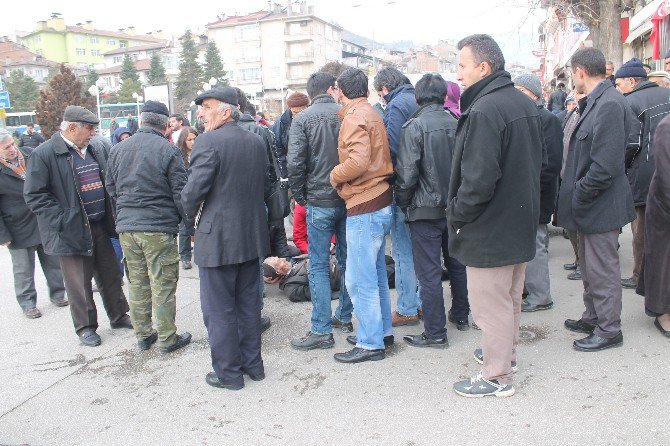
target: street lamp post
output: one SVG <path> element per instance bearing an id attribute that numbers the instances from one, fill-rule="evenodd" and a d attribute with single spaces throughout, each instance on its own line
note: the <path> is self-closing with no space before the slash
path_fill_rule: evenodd
<path id="1" fill-rule="evenodd" d="M 139 119 L 140 111 L 140 107 L 139 105 L 142 100 L 143 102 L 143 97 L 137 93 L 135 91 L 132 95 L 132 97 L 136 99 L 137 115 Z"/>
<path id="2" fill-rule="evenodd" d="M 95 84 L 93 84 L 88 90 L 89 93 L 96 98 L 97 116 L 99 121 L 101 119 L 100 100 L 99 87 Z"/>

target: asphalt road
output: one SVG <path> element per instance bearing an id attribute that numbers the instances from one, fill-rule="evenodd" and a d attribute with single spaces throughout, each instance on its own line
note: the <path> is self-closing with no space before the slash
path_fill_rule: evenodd
<path id="1" fill-rule="evenodd" d="M 24 319 L 14 297 L 10 258 L 6 249 L 0 249 L 0 262 L 5 278 L 0 284 L 3 310 L 0 314 L 0 445 L 106 445 L 110 444 L 165 445 L 498 445 L 511 444 L 582 445 L 670 444 L 667 415 L 670 386 L 667 379 L 670 340 L 661 336 L 643 310 L 643 299 L 631 290 L 623 290 L 624 346 L 595 354 L 573 351 L 571 342 L 581 336 L 563 329 L 563 319 L 581 316 L 581 283 L 567 280 L 562 265 L 572 260 L 570 241 L 556 235 L 551 238 L 550 261 L 554 310 L 522 315 L 523 342 L 520 347 L 516 395 L 510 398 L 465 399 L 452 392 L 452 382 L 479 371 L 471 353 L 479 345 L 480 331 L 460 332 L 449 326 L 450 347 L 445 350 L 416 349 L 403 344 L 401 335 L 420 332 L 421 327 L 405 327 L 395 330 L 396 344 L 383 361 L 353 365 L 336 364 L 331 355 L 349 348 L 343 333 L 337 332 L 335 349 L 306 352 L 291 350 L 288 340 L 309 330 L 310 303 L 290 303 L 274 285 L 267 287 L 265 313 L 272 317 L 273 326 L 263 336 L 263 354 L 267 377 L 262 383 L 247 380 L 245 389 L 235 392 L 208 387 L 203 378 L 211 369 L 208 344 L 199 304 L 197 269 L 182 272 L 178 289 L 177 328 L 193 333 L 192 345 L 166 356 L 157 351 L 139 352 L 130 330 L 112 330 L 98 299 L 101 347 L 91 348 L 80 346 L 67 308 L 56 308 L 48 302 L 44 277 L 38 273 L 38 305 L 44 317 L 34 320 Z M 629 277 L 632 265 L 631 234 L 627 227 L 620 239 L 623 276 Z"/>

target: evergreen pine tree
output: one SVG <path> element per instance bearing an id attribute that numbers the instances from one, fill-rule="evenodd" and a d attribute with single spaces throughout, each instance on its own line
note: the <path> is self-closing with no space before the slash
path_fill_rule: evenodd
<path id="1" fill-rule="evenodd" d="M 31 77 L 25 75 L 22 70 L 14 70 L 5 81 L 5 88 L 9 93 L 12 107 L 11 112 L 26 112 L 35 110 L 36 103 L 39 98 L 39 87 Z"/>
<path id="2" fill-rule="evenodd" d="M 225 77 L 227 72 L 223 70 L 223 65 L 218 48 L 214 42 L 208 42 L 207 49 L 205 56 L 205 63 L 203 77 L 203 82 L 209 82 L 210 78 L 215 78 L 217 81 L 216 87 L 228 86 L 228 81 Z"/>
<path id="3" fill-rule="evenodd" d="M 95 113 L 96 109 L 95 99 L 90 94 L 86 93 L 82 94 L 82 83 L 75 77 L 73 73 L 65 64 L 60 64 L 59 73 L 52 77 L 47 87 L 40 92 L 40 97 L 37 103 L 36 109 L 37 121 L 41 127 L 41 131 L 46 138 L 50 138 L 52 134 L 57 131 L 62 120 L 65 108 L 69 105 L 76 105 L 84 107 Z"/>
<path id="4" fill-rule="evenodd" d="M 150 85 L 156 85 L 163 84 L 167 82 L 166 76 L 166 72 L 161 59 L 160 53 L 156 52 L 151 56 L 150 68 L 148 74 L 148 81 Z"/>
<path id="5" fill-rule="evenodd" d="M 120 88 L 117 93 L 117 98 L 119 103 L 129 103 L 136 102 L 136 98 L 132 97 L 133 93 L 136 93 L 141 96 L 143 92 L 142 87 L 139 81 L 125 80 L 122 84 Z"/>
<path id="6" fill-rule="evenodd" d="M 87 88 L 93 85 L 95 85 L 99 78 L 99 76 L 97 72 L 91 67 L 90 66 L 88 74 L 86 78 L 85 88 Z"/>
<path id="7" fill-rule="evenodd" d="M 192 39 L 191 33 L 188 29 L 181 38 L 182 50 L 180 55 L 179 72 L 176 82 L 175 93 L 176 102 L 175 109 L 180 112 L 188 108 L 189 103 L 197 96 L 197 91 L 201 89 L 201 82 L 203 74 L 202 68 L 197 60 L 198 55 L 195 43 Z"/>
<path id="8" fill-rule="evenodd" d="M 135 63 L 128 53 L 126 53 L 123 60 L 121 68 L 120 79 L 124 81 L 124 82 L 128 80 L 132 81 L 139 82 L 139 76 L 136 69 Z"/>

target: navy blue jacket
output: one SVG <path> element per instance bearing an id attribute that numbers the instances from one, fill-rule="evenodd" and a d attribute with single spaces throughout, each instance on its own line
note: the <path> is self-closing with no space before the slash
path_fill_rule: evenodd
<path id="1" fill-rule="evenodd" d="M 402 127 L 419 108 L 415 98 L 414 87 L 410 84 L 405 84 L 395 89 L 384 97 L 387 105 L 383 120 L 386 127 L 390 148 L 392 161 L 395 168 L 397 154 L 400 144 L 400 135 Z"/>

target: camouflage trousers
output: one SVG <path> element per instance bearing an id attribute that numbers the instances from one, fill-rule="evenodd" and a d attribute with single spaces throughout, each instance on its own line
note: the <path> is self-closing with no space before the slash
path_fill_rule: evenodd
<path id="1" fill-rule="evenodd" d="M 152 335 L 152 309 L 155 317 L 160 346 L 167 346 L 176 342 L 176 299 L 175 295 L 179 273 L 179 260 L 176 237 L 172 234 L 162 233 L 136 232 L 120 233 L 120 241 L 124 255 L 124 263 L 129 284 L 129 296 L 128 301 L 130 309 L 129 313 L 137 338 L 142 339 Z"/>

